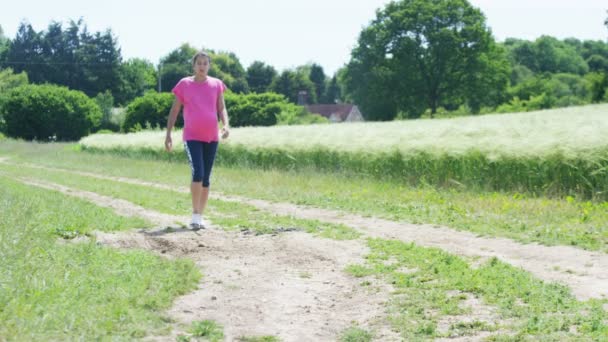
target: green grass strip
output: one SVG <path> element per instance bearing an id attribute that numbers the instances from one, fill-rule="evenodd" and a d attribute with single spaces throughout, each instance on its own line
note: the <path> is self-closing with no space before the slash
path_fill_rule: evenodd
<path id="1" fill-rule="evenodd" d="M 19 165 L 0 164 L 0 169 L 15 176 L 26 177 L 45 180 L 75 188 L 90 191 L 104 195 L 127 200 L 141 206 L 164 213 L 176 215 L 189 215 L 191 204 L 190 194 L 176 191 L 171 191 L 151 188 L 143 185 L 136 185 L 72 174 L 61 171 L 46 170 Z M 291 216 L 278 215 L 259 210 L 250 205 L 240 203 L 217 200 L 210 200 L 207 210 L 207 217 L 211 219 L 213 223 L 227 230 L 247 230 L 259 234 L 265 234 L 293 230 L 303 231 L 327 238 L 340 240 L 357 239 L 361 234 L 344 225 L 327 223 L 316 220 L 299 219 Z"/>
<path id="2" fill-rule="evenodd" d="M 608 200 L 608 149 L 600 149 L 576 156 L 565 155 L 559 151 L 543 156 L 524 156 L 512 155 L 490 156 L 474 150 L 461 154 L 454 155 L 446 153 L 441 154 L 418 151 L 406 154 L 397 150 L 371 153 L 362 152 L 341 152 L 320 147 L 298 150 L 288 150 L 280 148 L 251 148 L 247 146 L 223 144 L 220 148 L 217 159 L 217 165 L 229 167 L 257 168 L 265 170 L 314 170 L 318 172 L 335 173 L 350 176 L 354 175 L 411 185 L 425 184 L 445 188 L 461 188 L 480 191 L 515 191 L 528 194 L 559 197 L 568 195 L 598 200 Z M 161 149 L 130 147 L 115 147 L 105 149 L 87 146 L 85 150 L 92 153 L 111 153 L 119 156 L 170 161 L 182 161 L 182 153 L 167 153 Z"/>
<path id="3" fill-rule="evenodd" d="M 532 196 L 520 193 L 483 192 L 454 189 L 449 190 L 426 186 L 412 187 L 404 184 L 361 177 L 348 177 L 336 174 L 324 174 L 311 171 L 292 172 L 238 168 L 214 167 L 212 178 L 212 191 L 272 201 L 287 202 L 343 211 L 414 223 L 439 224 L 488 236 L 505 237 L 524 242 L 536 242 L 548 245 L 569 245 L 591 250 L 608 251 L 608 202 L 593 202 L 574 197 L 560 199 Z M 184 157 L 180 152 L 182 163 L 168 163 L 154 160 L 132 159 L 106 154 L 101 155 L 78 152 L 73 150 L 74 145 L 58 144 L 35 144 L 11 141 L 7 141 L 0 154 L 10 157 L 9 161 L 20 163 L 34 163 L 47 166 L 141 179 L 145 181 L 184 187 L 189 179 L 189 170 Z"/>
<path id="4" fill-rule="evenodd" d="M 97 245 L 94 241 L 74 244 L 61 244 L 57 242 L 57 231 L 75 229 L 85 233 L 94 230 L 112 231 L 145 225 L 140 219 L 118 217 L 107 210 L 57 192 L 30 187 L 11 180 L 2 175 L 0 179 L 0 209 L 2 216 L 0 223 L 0 323 L 0 336 L 8 340 L 130 340 L 148 335 L 163 334 L 169 330 L 168 319 L 159 312 L 169 306 L 174 298 L 195 288 L 201 275 L 192 262 L 185 260 L 166 260 L 143 251 L 120 251 Z"/>
<path id="5" fill-rule="evenodd" d="M 444 337 L 473 336 L 481 331 L 494 332 L 496 340 L 515 340 L 540 339 L 549 341 L 570 340 L 600 340 L 608 338 L 607 314 L 602 305 L 608 301 L 591 300 L 586 302 L 578 302 L 565 286 L 541 281 L 524 271 L 493 258 L 477 268 L 473 268 L 462 258 L 447 253 L 439 249 L 420 247 L 414 244 L 391 240 L 369 239 L 370 252 L 364 265 L 350 265 L 347 271 L 358 277 L 377 276 L 395 287 L 390 305 L 391 319 L 394 327 L 400 331 L 404 339 L 411 340 Z M 479 321 L 454 323 L 447 332 L 438 332 L 438 322 L 448 316 L 467 314 L 461 303 L 466 298 L 465 293 L 483 299 L 484 304 L 494 306 L 500 320 L 493 322 Z"/>

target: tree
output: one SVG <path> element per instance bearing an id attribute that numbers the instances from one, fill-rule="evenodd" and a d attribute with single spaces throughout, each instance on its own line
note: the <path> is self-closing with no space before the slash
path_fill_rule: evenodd
<path id="1" fill-rule="evenodd" d="M 209 49 L 209 53 L 212 59 L 209 75 L 221 79 L 232 92 L 239 93 L 249 93 L 249 88 L 246 77 L 246 73 L 237 56 L 231 52 L 215 52 Z"/>
<path id="2" fill-rule="evenodd" d="M 332 103 L 336 103 L 340 100 L 341 96 L 341 93 L 340 88 L 338 84 L 337 77 L 338 76 L 334 75 L 328 85 L 325 93 L 323 96 L 324 102 L 334 104 Z"/>
<path id="3" fill-rule="evenodd" d="M 285 70 L 274 80 L 270 87 L 273 92 L 284 95 L 291 103 L 298 103 L 299 95 L 300 92 L 306 92 L 307 98 L 304 102 L 309 103 L 316 103 L 316 94 L 314 84 L 306 77 L 301 73 L 289 70 Z"/>
<path id="4" fill-rule="evenodd" d="M 133 58 L 121 64 L 120 73 L 121 83 L 118 91 L 114 97 L 118 104 L 124 105 L 131 101 L 137 97 L 143 96 L 145 92 L 155 89 L 157 84 L 157 74 L 154 65 L 145 59 Z"/>
<path id="5" fill-rule="evenodd" d="M 277 77 L 277 72 L 275 68 L 260 61 L 254 61 L 247 69 L 247 74 L 246 78 L 251 91 L 257 93 L 263 93 L 269 90 L 270 84 L 271 86 L 273 80 Z"/>
<path id="6" fill-rule="evenodd" d="M 410 117 L 417 117 L 428 107 L 433 114 L 443 103 L 465 103 L 473 100 L 478 106 L 485 96 L 485 92 L 501 92 L 506 86 L 502 79 L 508 77 L 508 72 L 493 58 L 501 52 L 494 47 L 494 40 L 486 25 L 484 15 L 465 0 L 438 0 L 429 2 L 424 0 L 403 0 L 390 2 L 384 9 L 378 11 L 376 19 L 361 32 L 356 46 L 351 53 L 351 59 L 347 66 L 346 86 L 368 120 L 392 120 L 400 110 Z M 494 72 L 505 76 L 489 78 Z"/>
<path id="7" fill-rule="evenodd" d="M 29 83 L 27 75 L 24 71 L 18 74 L 14 74 L 11 68 L 10 68 L 0 70 L 0 98 L 4 94 L 6 94 L 9 90 Z"/>
<path id="8" fill-rule="evenodd" d="M 211 66 L 209 71 L 209 75 L 215 77 L 220 78 L 231 91 L 239 93 L 247 93 L 249 89 L 246 78 L 245 71 L 237 57 L 234 53 L 228 52 L 215 52 L 212 50 L 202 49 L 208 53 L 211 58 Z M 161 59 L 161 81 L 162 87 L 161 91 L 166 91 L 172 89 L 177 83 L 182 78 L 192 74 L 192 58 L 199 50 L 188 44 L 182 44 L 180 47 L 170 52 L 168 55 Z"/>
<path id="9" fill-rule="evenodd" d="M 192 65 L 191 60 L 198 50 L 190 45 L 188 44 L 182 44 L 181 46 L 171 52 L 166 56 L 161 59 L 160 64 L 161 92 L 171 90 L 178 82 L 182 78 L 192 74 Z"/>
<path id="10" fill-rule="evenodd" d="M 6 54 L 10 41 L 4 34 L 4 32 L 1 25 L 0 26 L 0 68 L 4 67 L 3 63 L 5 62 Z"/>
<path id="11" fill-rule="evenodd" d="M 326 76 L 323 69 L 320 65 L 313 63 L 310 69 L 309 78 L 312 82 L 314 84 L 315 88 L 316 97 L 319 102 L 327 102 L 323 97 L 326 91 L 325 86 L 326 80 Z"/>
<path id="12" fill-rule="evenodd" d="M 115 38 L 109 29 L 104 32 L 90 33 L 82 20 L 70 21 L 68 28 L 64 30 L 61 23 L 51 22 L 46 31 L 36 32 L 29 23 L 22 22 L 19 27 L 15 39 L 10 43 L 6 58 L 6 64 L 12 66 L 16 72 L 26 71 L 32 83 L 52 83 L 66 86 L 72 89 L 79 89 L 91 97 L 108 89 L 114 93 L 118 91 L 120 83 L 119 70 L 122 57 Z"/>

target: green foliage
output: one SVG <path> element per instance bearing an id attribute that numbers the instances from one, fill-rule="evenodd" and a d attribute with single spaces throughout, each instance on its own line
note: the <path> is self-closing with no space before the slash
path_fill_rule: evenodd
<path id="1" fill-rule="evenodd" d="M 368 120 L 391 120 L 400 112 L 408 113 L 409 118 L 419 117 L 427 107 L 434 113 L 439 106 L 448 104 L 457 107 L 464 102 L 470 102 L 471 107 L 479 108 L 487 98 L 490 104 L 500 100 L 499 96 L 506 87 L 509 72 L 500 49 L 496 47 L 482 13 L 464 0 L 444 0 L 429 2 L 421 0 L 403 0 L 391 2 L 379 11 L 375 20 L 362 31 L 347 67 L 346 82 L 348 90 Z"/>
<path id="2" fill-rule="evenodd" d="M 339 85 L 338 84 L 338 79 L 336 75 L 334 75 L 329 82 L 327 86 L 321 102 L 325 103 L 332 104 L 339 102 L 341 98 L 341 90 Z"/>
<path id="3" fill-rule="evenodd" d="M 260 61 L 254 61 L 247 69 L 247 74 L 246 78 L 251 91 L 257 93 L 262 93 L 270 91 L 270 86 L 275 78 L 277 77 L 277 72 L 273 66 L 267 65 Z"/>
<path id="4" fill-rule="evenodd" d="M 260 94 L 254 93 L 242 95 L 227 93 L 225 96 L 226 106 L 229 112 L 231 125 L 235 127 L 244 126 L 271 126 L 277 124 L 277 118 L 282 112 L 290 113 L 294 111 L 295 105 L 288 103 L 283 95 L 272 93 L 264 93 Z"/>
<path id="5" fill-rule="evenodd" d="M 351 327 L 342 333 L 339 342 L 368 342 L 372 341 L 373 335 L 366 331 L 360 328 L 355 327 Z"/>
<path id="6" fill-rule="evenodd" d="M 591 102 L 593 98 L 593 80 L 574 74 L 559 73 L 557 74 L 546 74 L 529 78 L 519 83 L 515 86 L 509 89 L 511 99 L 508 103 L 504 103 L 495 110 L 500 113 L 537 110 L 586 104 Z M 595 85 L 601 88 L 601 85 Z"/>
<path id="7" fill-rule="evenodd" d="M 315 91 L 317 102 L 322 103 L 326 103 L 326 101 L 323 97 L 326 92 L 326 76 L 323 69 L 319 64 L 313 63 L 310 68 L 309 78 L 315 87 Z"/>
<path id="8" fill-rule="evenodd" d="M 306 92 L 307 103 L 316 103 L 317 101 L 315 87 L 314 83 L 308 78 L 308 76 L 300 72 L 289 70 L 285 70 L 276 78 L 275 78 L 270 87 L 271 91 L 285 96 L 291 103 L 298 104 L 298 97 L 300 92 Z"/>
<path id="9" fill-rule="evenodd" d="M 171 93 L 162 93 L 150 92 L 142 96 L 137 98 L 127 106 L 125 119 L 121 128 L 122 132 L 127 132 L 138 131 L 145 127 L 166 127 L 167 119 L 175 96 Z M 176 123 L 176 127 L 183 127 L 183 117 L 179 115 Z"/>
<path id="10" fill-rule="evenodd" d="M 13 72 L 14 71 L 10 68 L 0 70 L 0 96 L 7 93 L 8 91 L 12 89 L 29 83 L 27 73 L 23 72 L 17 74 Z"/>
<path id="11" fill-rule="evenodd" d="M 191 60 L 198 50 L 190 45 L 188 44 L 182 44 L 180 47 L 172 51 L 165 57 L 161 58 L 160 63 L 161 92 L 170 90 L 184 77 L 192 74 L 192 64 Z"/>
<path id="12" fill-rule="evenodd" d="M 299 106 L 290 103 L 283 106 L 281 112 L 277 116 L 277 125 L 305 125 L 309 124 L 330 123 L 329 119 L 326 118 L 320 115 L 311 113 L 307 111 L 305 107 Z"/>
<path id="13" fill-rule="evenodd" d="M 25 22 L 21 23 L 14 38 L 11 43 L 6 55 L 7 62 L 14 62 L 15 72 L 26 71 L 31 82 L 36 84 L 49 83 L 67 86 L 71 89 L 80 90 L 91 97 L 106 90 L 117 93 L 120 85 L 120 68 L 121 56 L 117 41 L 109 28 L 104 32 L 89 32 L 82 19 L 75 21 L 70 21 L 68 27 L 64 29 L 60 22 L 51 22 L 46 31 L 36 32 L 31 25 Z"/>
<path id="14" fill-rule="evenodd" d="M 70 90 L 64 87 L 49 85 L 25 85 L 11 90 L 6 96 L 2 110 L 6 126 L 6 133 L 10 137 L 44 141 L 53 140 L 77 140 L 99 127 L 102 117 L 102 112 L 98 105 L 83 93 L 79 91 Z"/>
<path id="15" fill-rule="evenodd" d="M 18 74 L 14 74 L 11 68 L 0 70 L 0 132 L 4 132 L 6 129 L 6 125 L 3 116 L 2 111 L 3 104 L 6 98 L 8 91 L 19 86 L 28 84 L 28 78 L 26 73 L 22 72 Z M 1 28 L 0 26 L 0 39 L 1 37 Z M 0 40 L 0 46 L 2 43 Z"/>
<path id="16" fill-rule="evenodd" d="M 142 96 L 148 91 L 155 90 L 157 85 L 157 73 L 152 63 L 144 59 L 134 58 L 127 61 L 121 64 L 120 69 L 121 82 L 120 84 L 119 91 L 114 94 L 115 99 L 117 104 L 121 105 L 125 105 L 137 97 Z"/>
<path id="17" fill-rule="evenodd" d="M 101 123 L 99 128 L 108 130 L 116 132 L 120 130 L 120 126 L 112 120 L 112 113 L 114 106 L 114 99 L 112 95 L 109 91 L 105 91 L 107 92 L 97 94 L 97 95 L 94 99 L 100 108 L 102 112 L 102 116 Z"/>
<path id="18" fill-rule="evenodd" d="M 209 73 L 210 76 L 221 79 L 231 91 L 238 93 L 245 93 L 249 92 L 245 71 L 236 55 L 230 52 L 215 52 L 212 50 L 202 49 L 208 53 L 211 58 L 211 63 Z M 161 59 L 161 80 L 162 90 L 166 91 L 171 89 L 177 84 L 179 80 L 193 73 L 192 66 L 192 58 L 199 50 L 188 44 L 184 44 L 172 51 L 166 56 Z"/>
<path id="19" fill-rule="evenodd" d="M 211 342 L 218 342 L 223 341 L 224 338 L 223 327 L 217 323 L 213 321 L 207 320 L 202 321 L 197 321 L 193 322 L 191 328 L 191 332 L 194 337 L 201 337 Z"/>
<path id="20" fill-rule="evenodd" d="M 208 75 L 221 79 L 230 90 L 236 93 L 249 93 L 249 88 L 246 77 L 246 73 L 237 56 L 231 52 L 215 52 L 212 50 L 208 50 L 211 57 L 211 66 Z"/>
<path id="21" fill-rule="evenodd" d="M 570 73 L 582 75 L 588 72 L 589 68 L 582 55 L 577 51 L 572 42 L 568 43 L 549 36 L 542 36 L 533 42 L 515 39 L 510 39 L 505 42 L 507 49 L 514 64 L 520 64 L 526 67 L 535 73 L 541 73 L 545 72 L 552 73 Z"/>
<path id="22" fill-rule="evenodd" d="M 600 73 L 590 73 L 586 75 L 586 79 L 587 79 L 590 86 L 591 97 L 591 101 L 596 103 L 598 102 L 605 101 L 608 97 L 608 72 Z"/>

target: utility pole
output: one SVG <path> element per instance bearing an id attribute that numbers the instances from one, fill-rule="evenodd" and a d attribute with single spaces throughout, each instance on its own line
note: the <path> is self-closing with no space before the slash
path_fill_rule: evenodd
<path id="1" fill-rule="evenodd" d="M 162 74 L 162 63 L 159 63 L 158 68 L 158 92 L 161 93 L 162 91 L 162 86 L 161 82 Z"/>

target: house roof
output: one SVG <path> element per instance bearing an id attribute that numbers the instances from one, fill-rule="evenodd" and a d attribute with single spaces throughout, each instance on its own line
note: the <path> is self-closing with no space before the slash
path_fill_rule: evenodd
<path id="1" fill-rule="evenodd" d="M 329 119 L 332 115 L 337 116 L 343 121 L 346 119 L 351 112 L 354 106 L 353 104 L 317 104 L 315 105 L 305 105 L 306 108 L 309 112 L 321 115 Z"/>

